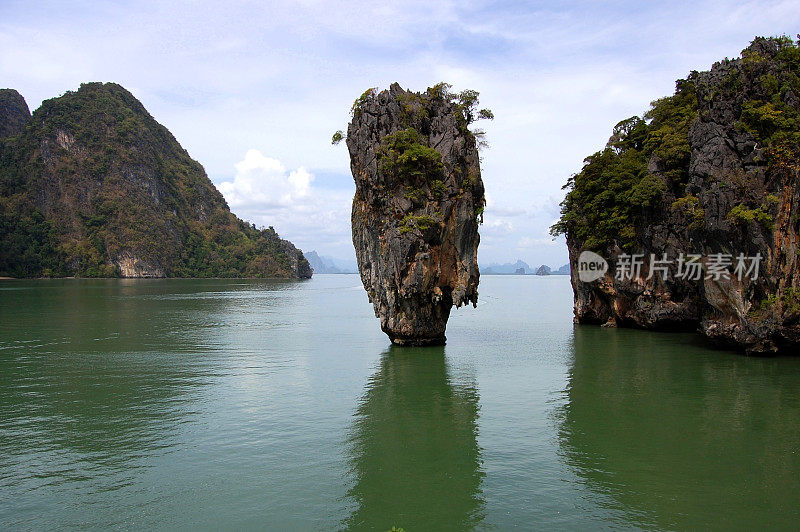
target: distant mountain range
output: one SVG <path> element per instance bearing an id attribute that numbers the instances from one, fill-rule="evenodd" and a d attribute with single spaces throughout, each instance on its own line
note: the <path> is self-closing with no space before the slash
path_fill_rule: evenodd
<path id="1" fill-rule="evenodd" d="M 333 258 L 329 256 L 321 256 L 315 251 L 303 253 L 312 268 L 314 273 L 319 274 L 347 274 L 358 273 L 358 269 L 355 261 L 346 261 Z"/>
<path id="2" fill-rule="evenodd" d="M 550 266 L 544 265 L 533 267 L 519 259 L 514 262 L 501 264 L 495 263 L 480 265 L 480 272 L 484 275 L 570 275 L 570 264 L 566 264 L 554 270 Z M 319 254 L 315 251 L 303 252 L 315 274 L 351 274 L 358 273 L 358 268 L 356 262 L 339 259 Z"/>
<path id="3" fill-rule="evenodd" d="M 492 263 L 488 265 L 480 265 L 481 274 L 488 275 L 538 275 L 542 276 L 547 275 L 570 275 L 570 267 L 568 263 L 555 270 L 552 269 L 548 266 L 542 265 L 537 268 L 532 267 L 518 258 L 517 262 L 500 264 L 496 263 Z"/>

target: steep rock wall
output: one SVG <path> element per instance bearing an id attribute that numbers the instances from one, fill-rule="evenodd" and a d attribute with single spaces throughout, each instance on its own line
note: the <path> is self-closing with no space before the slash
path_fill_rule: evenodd
<path id="1" fill-rule="evenodd" d="M 470 121 L 463 108 L 443 91 L 434 88 L 425 93 L 406 92 L 396 83 L 383 92 L 369 91 L 357 102 L 347 132 L 347 142 L 356 189 L 352 207 L 352 235 L 362 281 L 385 333 L 397 345 L 432 345 L 444 343 L 446 324 L 452 307 L 477 302 L 479 275 L 477 263 L 478 225 L 485 202 L 476 139 L 467 126 Z"/>

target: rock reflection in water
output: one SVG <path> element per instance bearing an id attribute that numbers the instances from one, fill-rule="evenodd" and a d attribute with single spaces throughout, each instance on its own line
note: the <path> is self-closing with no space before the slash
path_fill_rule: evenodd
<path id="1" fill-rule="evenodd" d="M 410 530 L 468 529 L 480 524 L 485 514 L 481 487 L 483 476 L 481 451 L 477 442 L 477 420 L 479 409 L 479 398 L 474 379 L 469 376 L 462 378 L 449 366 L 442 347 L 416 348 L 392 348 L 383 354 L 378 371 L 373 375 L 361 400 L 348 441 L 353 485 L 348 493 L 358 506 L 342 525 L 351 529 L 388 529 L 395 525 Z"/>
<path id="2" fill-rule="evenodd" d="M 577 326 L 574 338 L 574 357 L 566 393 L 568 402 L 561 413 L 559 433 L 562 457 L 592 491 L 627 514 L 627 520 L 640 526 L 672 529 L 735 528 L 749 529 L 766 525 L 789 529 L 800 517 L 800 481 L 794 476 L 800 468 L 800 387 L 798 359 L 774 358 L 749 358 L 733 353 L 706 349 L 695 336 Z M 797 489 L 786 491 L 793 484 Z"/>

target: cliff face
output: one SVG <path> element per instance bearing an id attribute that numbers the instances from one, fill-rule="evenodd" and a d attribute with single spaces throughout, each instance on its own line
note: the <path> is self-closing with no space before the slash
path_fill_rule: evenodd
<path id="1" fill-rule="evenodd" d="M 0 89 L 0 139 L 17 135 L 21 133 L 30 118 L 30 112 L 25 100 L 16 90 L 10 89 Z"/>
<path id="2" fill-rule="evenodd" d="M 44 102 L 23 127 L 16 126 L 13 134 L 0 142 L 0 274 L 19 277 L 64 275 L 146 277 L 180 276 L 253 277 L 310 277 L 311 270 L 301 252 L 270 229 L 260 231 L 235 217 L 200 165 L 190 157 L 165 127 L 156 122 L 137 99 L 117 84 L 88 83 L 78 90 Z M 22 116 L 18 101 L 16 117 Z"/>
<path id="3" fill-rule="evenodd" d="M 477 263 L 478 223 L 485 203 L 476 139 L 467 127 L 472 119 L 471 102 L 459 103 L 442 84 L 423 93 L 407 92 L 394 83 L 390 89 L 379 93 L 368 91 L 356 103 L 347 132 L 347 141 L 356 188 L 352 210 L 352 233 L 361 279 L 383 330 L 396 345 L 432 345 L 445 343 L 445 330 L 451 307 L 477 302 L 479 274 Z"/>
<path id="4" fill-rule="evenodd" d="M 800 345 L 800 290 L 798 272 L 800 129 L 800 50 L 790 39 L 756 39 L 738 59 L 717 62 L 709 72 L 692 73 L 687 80 L 679 80 L 676 95 L 656 101 L 644 121 L 635 117 L 617 125 L 606 149 L 588 158 L 583 170 L 570 181 L 571 189 L 562 207 L 562 219 L 553 229 L 566 233 L 570 256 L 577 322 L 656 329 L 699 330 L 711 339 L 755 353 L 795 352 Z M 589 282 L 581 280 L 579 258 L 584 250 L 594 250 L 609 261 L 609 270 L 600 279 Z"/>

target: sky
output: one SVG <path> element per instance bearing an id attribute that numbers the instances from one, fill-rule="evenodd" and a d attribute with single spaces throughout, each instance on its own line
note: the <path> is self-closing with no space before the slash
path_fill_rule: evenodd
<path id="1" fill-rule="evenodd" d="M 271 226 L 303 250 L 352 261 L 349 215 L 354 188 L 346 145 L 331 146 L 331 133 L 346 128 L 353 100 L 369 87 L 387 88 L 394 81 L 417 92 L 440 81 L 481 92 L 481 106 L 492 109 L 496 119 L 476 124 L 486 130 L 490 147 L 482 152 L 482 173 L 488 200 L 479 251 L 479 263 L 523 261 L 557 267 L 568 262 L 564 238 L 552 239 L 547 230 L 558 217 L 566 178 L 580 170 L 584 158 L 603 147 L 617 121 L 646 112 L 651 101 L 673 93 L 675 80 L 726 57 L 735 57 L 755 36 L 796 35 L 800 29 L 800 1 L 572 2 L 373 1 L 340 3 L 331 1 L 251 2 L 228 1 L 52 2 L 0 0 L 0 87 L 17 88 L 33 111 L 41 102 L 91 81 L 114 81 L 129 89 L 202 165 L 237 215 L 259 226 Z"/>

